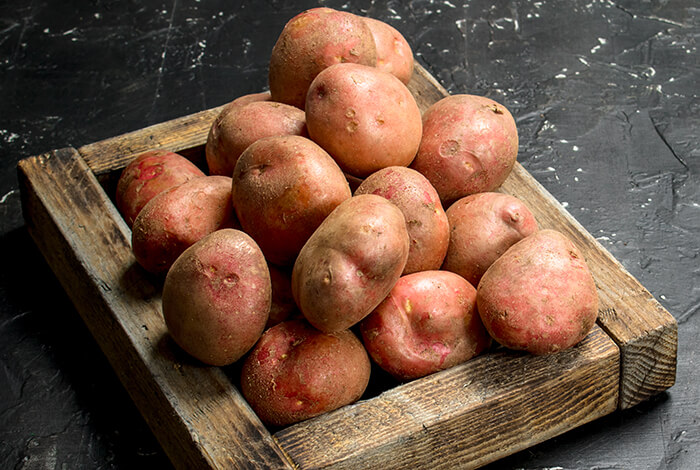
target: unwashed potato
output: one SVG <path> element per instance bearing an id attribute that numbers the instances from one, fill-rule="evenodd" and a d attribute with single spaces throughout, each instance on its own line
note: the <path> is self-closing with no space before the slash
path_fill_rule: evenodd
<path id="1" fill-rule="evenodd" d="M 488 98 L 474 95 L 460 94 L 446 97 L 431 105 L 423 115 L 423 136 L 420 147 L 411 167 L 425 175 L 439 193 L 444 206 L 448 207 L 459 198 L 479 192 L 492 191 L 501 185 L 510 173 L 516 161 L 518 150 L 518 135 L 515 122 L 509 111 L 502 105 Z"/>
<path id="2" fill-rule="evenodd" d="M 323 7 L 309 9 L 295 16 L 285 25 L 272 50 L 269 65 L 269 87 L 273 101 L 285 103 L 304 109 L 307 92 L 309 86 L 318 73 L 327 67 L 339 63 L 359 63 L 374 67 L 377 61 L 376 46 L 370 29 L 362 18 L 354 14 Z"/>
<path id="3" fill-rule="evenodd" d="M 313 326 L 325 332 L 341 331 L 357 323 L 370 313 L 386 296 L 399 278 L 405 266 L 409 249 L 409 238 L 403 214 L 397 207 L 383 197 L 374 195 L 359 195 L 344 201 L 322 223 L 303 247 L 294 265 L 292 273 L 292 291 L 296 302 L 302 313 Z"/>
<path id="4" fill-rule="evenodd" d="M 392 166 L 385 168 L 374 173 L 365 179 L 355 191 L 355 195 L 366 194 L 375 194 L 385 198 L 397 206 L 404 214 L 410 239 L 409 255 L 403 274 L 409 274 L 414 272 L 439 269 L 447 251 L 450 235 L 447 215 L 443 209 L 438 195 L 435 189 L 425 177 L 416 171 L 409 168 Z"/>
<path id="5" fill-rule="evenodd" d="M 225 108 L 214 121 L 210 129 L 205 147 L 206 159 L 210 174 L 232 176 L 237 160 L 246 148 L 259 139 L 272 136 L 294 135 L 307 136 L 305 113 L 301 110 L 289 105 L 268 101 L 254 101 L 247 104 L 237 105 L 230 108 Z"/>
<path id="6" fill-rule="evenodd" d="M 342 63 L 324 69 L 311 83 L 306 103 L 306 117 L 309 136 L 329 153 L 346 173 L 359 177 L 365 177 L 376 171 L 389 166 L 408 166 L 413 160 L 420 145 L 422 129 L 421 112 L 409 89 L 396 77 L 375 67 L 348 63 Z"/>
<path id="7" fill-rule="evenodd" d="M 196 177 L 206 176 L 198 167 L 189 160 L 179 154 L 164 150 L 151 150 L 140 154 L 126 166 L 122 172 L 118 181 L 116 193 L 116 205 L 129 227 L 133 225 L 134 219 L 150 199 L 164 191 Z"/>
<path id="8" fill-rule="evenodd" d="M 363 342 L 373 360 L 382 368 L 399 380 L 409 380 L 424 376 L 469 360 L 489 347 L 491 340 L 482 323 L 476 308 L 476 289 L 459 275 L 445 271 L 434 270 L 414 273 L 401 277 L 388 296 L 360 325 Z"/>
<path id="9" fill-rule="evenodd" d="M 331 411 L 354 402 L 359 399 L 368 385 L 371 367 L 368 355 L 358 338 L 349 329 L 333 333 L 323 333 L 312 327 L 304 320 L 291 320 L 277 325 L 267 330 L 245 360 L 241 371 L 241 390 L 245 398 L 262 421 L 271 426 L 284 426 Z"/>
<path id="10" fill-rule="evenodd" d="M 163 315 L 170 335 L 183 350 L 206 364 L 222 366 L 235 362 L 251 349 L 260 337 L 267 322 L 271 303 L 271 285 L 270 276 L 263 254 L 253 240 L 242 231 L 231 229 L 222 229 L 209 234 L 187 249 L 177 259 L 166 275 L 162 296 Z"/>
<path id="11" fill-rule="evenodd" d="M 310 140 L 299 136 L 279 136 L 260 139 L 245 150 L 236 164 L 232 180 L 232 201 L 242 228 L 255 239 L 270 262 L 283 266 L 292 265 L 303 245 L 325 218 L 342 202 L 351 197 L 350 188 L 341 170 L 332 158 L 320 147 Z"/>
<path id="12" fill-rule="evenodd" d="M 187 181 L 158 195 L 146 204 L 134 221 L 132 232 L 132 249 L 138 263 L 146 270 L 153 273 L 165 273 L 184 250 L 205 236 L 219 229 L 239 227 L 234 211 L 231 199 L 231 178 L 223 176 L 204 176 Z"/>
<path id="13" fill-rule="evenodd" d="M 532 213 L 522 200 L 510 195 L 493 192 L 485 192 L 471 195 L 460 199 L 450 206 L 446 212 L 449 223 L 449 244 L 442 269 L 457 273 L 476 286 L 489 266 L 513 244 L 538 230 L 538 225 Z"/>
<path id="14" fill-rule="evenodd" d="M 403 35 L 392 26 L 387 23 L 380 20 L 368 17 L 363 17 L 372 32 L 374 38 L 377 51 L 377 67 L 392 74 L 401 80 L 404 84 L 408 84 L 412 76 L 414 64 L 414 58 L 411 47 Z"/>
<path id="15" fill-rule="evenodd" d="M 585 338 L 594 325 L 598 314 L 598 297 L 595 282 L 578 247 L 564 235 L 557 231 L 547 229 L 536 232 L 513 245 L 489 267 L 479 283 L 477 291 L 477 306 L 483 322 L 492 337 L 505 347 L 518 350 L 524 350 L 537 355 L 550 354 L 573 346 Z"/>

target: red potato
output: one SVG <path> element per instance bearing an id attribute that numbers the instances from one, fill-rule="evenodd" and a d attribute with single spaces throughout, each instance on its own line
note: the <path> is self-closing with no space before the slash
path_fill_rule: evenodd
<path id="1" fill-rule="evenodd" d="M 445 271 L 423 271 L 403 276 L 396 284 L 388 296 L 360 325 L 363 342 L 373 360 L 381 367 L 399 380 L 410 380 L 443 370 L 473 358 L 490 346 L 491 340 L 482 323 L 476 308 L 476 289 L 459 275 Z"/>
<path id="2" fill-rule="evenodd" d="M 459 199 L 446 210 L 450 230 L 449 244 L 442 269 L 457 273 L 476 286 L 489 266 L 513 244 L 538 230 L 537 222 L 528 207 L 516 197 L 502 193 L 486 192 L 472 195 Z"/>
<path id="3" fill-rule="evenodd" d="M 518 150 L 518 135 L 515 122 L 509 111 L 502 105 L 488 98 L 480 96 L 462 94 L 449 96 L 438 101 L 428 108 L 423 116 L 423 136 L 420 147 L 410 167 L 425 175 L 439 193 L 444 207 L 448 207 L 458 199 L 473 193 L 492 191 L 501 185 L 510 173 L 516 161 Z"/>
<path id="4" fill-rule="evenodd" d="M 412 76 L 414 64 L 414 58 L 411 47 L 403 35 L 392 26 L 385 22 L 369 17 L 363 17 L 369 27 L 373 35 L 377 51 L 377 67 L 394 75 L 405 84 L 408 84 Z"/>
<path id="5" fill-rule="evenodd" d="M 292 265 L 303 245 L 325 218 L 342 202 L 351 197 L 350 188 L 340 168 L 326 152 L 311 140 L 298 136 L 281 136 L 260 139 L 245 150 L 236 164 L 232 180 L 232 198 L 235 211 L 243 229 L 255 239 L 270 262 L 282 266 Z"/>
<path id="6" fill-rule="evenodd" d="M 253 240 L 243 232 L 232 229 L 222 229 L 208 235 L 183 252 L 166 275 L 162 297 L 163 315 L 170 335 L 183 350 L 206 364 L 222 366 L 235 362 L 253 347 L 262 334 L 268 318 L 271 302 L 271 282 L 264 256 Z"/>
<path id="7" fill-rule="evenodd" d="M 355 195 L 366 194 L 375 194 L 383 197 L 399 207 L 405 217 L 410 241 L 409 255 L 403 274 L 408 274 L 419 271 L 435 270 L 440 268 L 447 250 L 450 236 L 448 219 L 435 189 L 425 177 L 416 171 L 409 168 L 393 166 L 377 171 L 365 179 L 355 191 Z"/>
<path id="8" fill-rule="evenodd" d="M 307 136 L 305 113 L 301 110 L 292 106 L 265 100 L 250 102 L 246 104 L 237 104 L 224 108 L 211 126 L 205 147 L 206 159 L 210 174 L 216 175 L 231 176 L 234 170 L 236 162 L 245 149 L 259 139 L 272 136 L 294 135 Z"/>
<path id="9" fill-rule="evenodd" d="M 146 270 L 153 273 L 165 273 L 184 250 L 208 234 L 223 228 L 239 228 L 231 201 L 231 178 L 222 176 L 205 176 L 194 179 L 161 193 L 146 204 L 135 220 L 132 229 L 132 249 L 138 263 Z"/>
<path id="10" fill-rule="evenodd" d="M 399 278 L 405 266 L 409 249 L 409 239 L 403 214 L 397 207 L 382 197 L 374 195 L 359 195 L 344 201 L 329 215 L 304 245 L 294 265 L 292 273 L 292 291 L 296 302 L 305 318 L 315 327 L 325 332 L 339 331 L 350 327 L 364 318 L 384 299 Z"/>
<path id="11" fill-rule="evenodd" d="M 368 385 L 371 367 L 369 358 L 362 344 L 351 331 L 345 330 L 334 333 L 323 333 L 313 328 L 305 320 L 291 320 L 277 325 L 267 330 L 244 362 L 241 374 L 241 390 L 245 398 L 262 421 L 271 426 L 286 426 L 339 408 L 352 403 L 360 398 Z"/>
<path id="12" fill-rule="evenodd" d="M 272 49 L 269 66 L 269 87 L 273 101 L 289 104 L 304 110 L 307 91 L 314 78 L 325 68 L 338 63 L 358 63 L 374 67 L 377 61 L 376 46 L 370 29 L 362 18 L 350 13 L 323 7 L 309 9 L 295 16 L 285 26 Z"/>
<path id="13" fill-rule="evenodd" d="M 329 153 L 346 173 L 359 177 L 365 177 L 376 171 L 389 166 L 408 166 L 414 158 L 421 142 L 422 125 L 420 109 L 408 88 L 397 77 L 373 67 L 348 63 L 344 63 L 329 67 L 319 73 L 310 86 L 306 104 L 307 125 L 309 136 Z"/>
<path id="14" fill-rule="evenodd" d="M 122 172 L 118 181 L 116 193 L 116 205 L 129 227 L 133 226 L 134 219 L 150 199 L 164 191 L 196 177 L 206 176 L 196 165 L 186 158 L 176 153 L 164 150 L 150 150 L 139 155 L 126 166 Z"/>
<path id="15" fill-rule="evenodd" d="M 524 350 L 537 355 L 550 354 L 573 346 L 585 338 L 594 325 L 598 314 L 598 297 L 595 282 L 581 253 L 575 244 L 560 232 L 548 229 L 536 232 L 513 245 L 491 265 L 482 278 L 477 289 L 477 306 L 483 322 L 492 337 L 505 347 L 518 350 Z"/>

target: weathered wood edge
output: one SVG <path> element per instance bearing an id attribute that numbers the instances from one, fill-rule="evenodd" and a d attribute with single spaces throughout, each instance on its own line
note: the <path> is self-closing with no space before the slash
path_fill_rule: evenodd
<path id="1" fill-rule="evenodd" d="M 67 148 L 19 161 L 18 172 L 25 220 L 30 234 L 59 280 L 122 382 L 175 466 L 182 469 L 205 468 L 293 468 L 288 459 L 222 370 L 195 363 L 170 344 L 160 310 L 159 285 L 134 263 L 130 247 L 130 231 L 109 200 L 90 169 L 74 149 Z"/>
<path id="2" fill-rule="evenodd" d="M 612 412 L 617 408 L 619 375 L 619 351 L 616 344 L 597 326 L 583 343 L 554 357 L 537 357 L 509 351 L 486 354 L 452 368 L 389 390 L 376 397 L 292 426 L 275 433 L 275 437 L 290 456 L 301 468 L 324 468 L 338 470 L 366 468 L 398 469 L 428 468 L 432 469 L 477 468 L 548 439 Z"/>

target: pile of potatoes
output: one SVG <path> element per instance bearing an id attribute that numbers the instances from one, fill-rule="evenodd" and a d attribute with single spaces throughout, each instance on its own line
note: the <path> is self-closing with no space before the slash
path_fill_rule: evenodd
<path id="1" fill-rule="evenodd" d="M 519 147 L 515 120 L 504 106 L 482 96 L 453 95 L 436 102 L 422 115 L 407 86 L 413 70 L 413 53 L 404 37 L 387 23 L 328 8 L 313 8 L 289 20 L 271 52 L 268 91 L 240 97 L 225 106 L 213 122 L 206 142 L 206 173 L 178 154 L 156 150 L 139 155 L 122 171 L 115 203 L 132 229 L 132 247 L 137 262 L 148 272 L 165 275 L 162 297 L 163 315 L 170 335 L 181 348 L 205 364 L 223 366 L 241 361 L 241 392 L 265 424 L 282 427 L 358 401 L 368 385 L 373 362 L 401 382 L 411 380 L 462 363 L 497 344 L 535 354 L 549 354 L 575 345 L 587 335 L 597 318 L 598 302 L 594 281 L 578 248 L 560 232 L 541 229 L 524 202 L 496 191 L 514 167 Z"/>

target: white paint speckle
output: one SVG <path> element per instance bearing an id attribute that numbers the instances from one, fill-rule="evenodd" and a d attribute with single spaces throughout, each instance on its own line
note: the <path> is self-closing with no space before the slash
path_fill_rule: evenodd
<path id="1" fill-rule="evenodd" d="M 567 208 L 569 205 L 569 203 L 564 201 L 565 202 L 561 202 L 562 207 Z"/>
<path id="2" fill-rule="evenodd" d="M 0 198 L 0 204 L 4 204 L 10 196 L 14 195 L 14 194 L 18 193 L 18 190 L 16 189 L 12 189 L 14 190 L 11 190 Z"/>
<path id="3" fill-rule="evenodd" d="M 582 57 L 578 57 L 578 60 L 583 64 L 586 66 L 589 66 L 589 62 L 584 58 Z"/>
<path id="4" fill-rule="evenodd" d="M 579 147 L 575 145 L 572 148 L 572 149 L 574 152 L 578 152 L 579 151 Z"/>
<path id="5" fill-rule="evenodd" d="M 556 77 L 554 78 L 558 79 L 562 79 L 566 78 L 566 75 L 561 73 L 554 76 Z"/>

